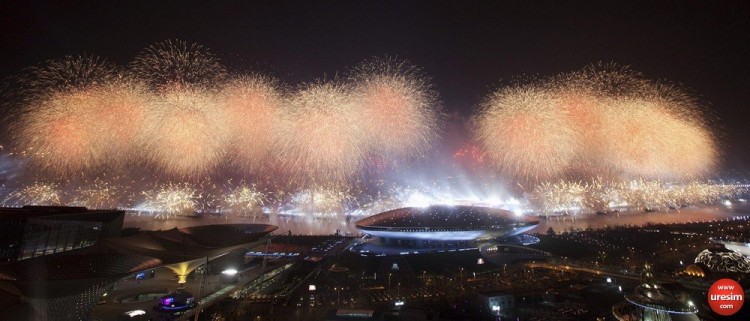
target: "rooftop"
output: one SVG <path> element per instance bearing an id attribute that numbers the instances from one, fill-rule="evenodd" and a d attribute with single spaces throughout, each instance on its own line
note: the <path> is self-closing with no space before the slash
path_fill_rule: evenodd
<path id="1" fill-rule="evenodd" d="M 393 227 L 426 228 L 452 228 L 457 226 L 483 228 L 495 226 L 503 226 L 513 223 L 537 223 L 536 221 L 525 217 L 515 217 L 513 213 L 509 211 L 485 207 L 465 206 L 431 206 L 426 208 L 412 207 L 402 208 L 389 211 L 368 217 L 357 222 L 357 227 L 362 228 L 374 228 L 381 227 L 386 228 Z"/>

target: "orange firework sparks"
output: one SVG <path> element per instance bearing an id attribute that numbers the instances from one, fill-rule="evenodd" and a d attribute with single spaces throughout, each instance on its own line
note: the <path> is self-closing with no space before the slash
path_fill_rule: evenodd
<path id="1" fill-rule="evenodd" d="M 367 121 L 358 110 L 349 90 L 343 84 L 329 83 L 317 83 L 308 86 L 297 92 L 291 97 L 289 109 L 285 116 L 285 126 L 283 126 L 278 152 L 281 160 L 287 164 L 286 168 L 294 172 L 302 179 L 310 181 L 336 181 L 348 179 L 356 174 L 363 164 L 369 144 L 365 129 Z"/>
<path id="2" fill-rule="evenodd" d="M 557 76 L 546 81 L 501 89 L 491 94 L 474 120 L 476 136 L 494 163 L 508 175 L 521 178 L 544 179 L 582 174 L 587 177 L 613 174 L 626 177 L 688 179 L 702 176 L 711 172 L 715 167 L 718 156 L 715 140 L 699 107 L 692 97 L 675 86 L 647 81 L 628 69 L 610 65 L 596 65 L 577 72 Z"/>
<path id="3" fill-rule="evenodd" d="M 208 88 L 220 83 L 226 76 L 226 69 L 222 66 L 217 57 L 201 45 L 178 40 L 167 40 L 152 45 L 143 50 L 130 64 L 130 70 L 135 77 L 148 83 L 153 88 L 160 89 L 180 85 L 187 85 Z"/>
<path id="4" fill-rule="evenodd" d="M 163 92 L 156 98 L 147 115 L 147 122 L 141 137 L 145 147 L 148 158 L 169 174 L 185 177 L 197 177 L 206 173 L 215 167 L 225 154 L 229 135 L 229 131 L 226 125 L 226 117 L 221 108 L 221 104 L 216 95 L 210 92 L 196 88 L 174 88 Z"/>
<path id="5" fill-rule="evenodd" d="M 356 98 L 362 106 L 361 113 L 368 120 L 370 135 L 379 155 L 395 158 L 419 155 L 427 150 L 436 136 L 436 130 L 439 120 L 439 112 L 435 107 L 436 101 L 434 92 L 424 77 L 420 76 L 416 69 L 403 62 L 384 59 L 377 59 L 363 64 L 356 70 L 356 74 L 352 78 L 355 84 L 354 90 Z"/>
<path id="6" fill-rule="evenodd" d="M 243 77 L 232 81 L 222 89 L 222 98 L 225 103 L 225 108 L 227 124 L 231 131 L 231 147 L 240 165 L 247 169 L 257 169 L 267 158 L 269 153 L 273 148 L 278 135 L 278 126 L 280 125 L 282 97 L 274 82 L 262 77 Z"/>
<path id="7" fill-rule="evenodd" d="M 581 135 L 576 129 L 574 123 L 569 120 L 569 115 L 557 108 L 560 102 L 558 97 L 546 89 L 531 86 L 506 88 L 494 93 L 486 100 L 474 124 L 475 132 L 480 143 L 492 162 L 498 165 L 504 173 L 517 177 L 548 178 L 560 175 L 569 169 L 575 157 L 580 151 L 582 147 Z"/>

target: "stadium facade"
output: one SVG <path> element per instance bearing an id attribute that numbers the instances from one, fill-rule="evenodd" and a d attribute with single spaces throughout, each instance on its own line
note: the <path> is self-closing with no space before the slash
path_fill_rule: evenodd
<path id="1" fill-rule="evenodd" d="M 509 211 L 486 207 L 468 206 L 439 206 L 401 208 L 374 215 L 356 222 L 356 227 L 367 236 L 365 241 L 352 247 L 351 250 L 364 255 L 373 254 L 405 254 L 473 249 L 477 248 L 480 243 L 496 241 L 512 243 L 526 232 L 537 226 L 538 220 L 525 216 L 518 216 Z"/>

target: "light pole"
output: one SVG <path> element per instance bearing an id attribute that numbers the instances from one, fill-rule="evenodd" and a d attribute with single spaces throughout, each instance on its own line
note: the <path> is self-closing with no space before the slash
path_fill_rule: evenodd
<path id="1" fill-rule="evenodd" d="M 390 273 L 389 272 L 388 279 L 388 290 L 390 293 L 391 289 L 391 278 L 392 274 Z"/>
<path id="2" fill-rule="evenodd" d="M 462 289 L 463 287 L 463 270 L 464 270 L 462 266 L 460 269 L 460 276 L 459 280 L 461 287 Z"/>
<path id="3" fill-rule="evenodd" d="M 400 297 L 400 283 L 401 282 L 397 283 L 397 297 L 401 298 Z"/>
<path id="4" fill-rule="evenodd" d="M 205 286 L 205 278 L 208 271 L 209 258 L 207 255 L 206 260 L 206 264 L 205 262 L 203 273 L 201 277 L 201 282 L 199 290 L 198 298 L 194 301 L 199 304 L 200 304 L 199 298 L 200 299 L 202 295 L 203 289 Z M 195 314 L 195 320 L 197 321 L 200 313 L 202 311 L 198 308 Z"/>

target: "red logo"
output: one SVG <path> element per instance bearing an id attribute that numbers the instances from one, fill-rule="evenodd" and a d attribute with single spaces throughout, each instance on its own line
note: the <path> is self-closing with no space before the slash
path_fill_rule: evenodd
<path id="1" fill-rule="evenodd" d="M 711 309 L 717 314 L 724 316 L 732 315 L 738 312 L 744 303 L 744 291 L 740 284 L 731 279 L 721 279 L 712 284 L 708 292 L 708 302 Z"/>

